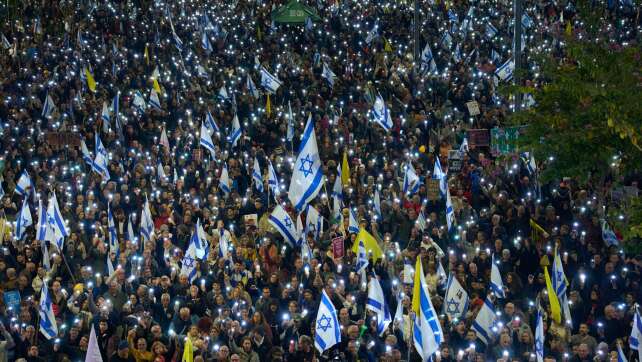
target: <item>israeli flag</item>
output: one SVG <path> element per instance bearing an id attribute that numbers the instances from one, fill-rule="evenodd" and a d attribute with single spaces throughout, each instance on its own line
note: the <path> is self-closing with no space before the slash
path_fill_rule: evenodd
<path id="1" fill-rule="evenodd" d="M 341 342 L 341 332 L 336 310 L 331 300 L 324 289 L 322 293 L 321 301 L 319 305 L 315 325 L 315 333 L 314 342 L 315 346 L 320 353 L 322 353 L 336 344 Z"/>
<path id="2" fill-rule="evenodd" d="M 51 269 L 50 260 L 51 260 L 48 249 L 45 242 L 41 242 L 42 257 L 43 265 L 46 271 L 51 271 Z"/>
<path id="3" fill-rule="evenodd" d="M 382 218 L 381 207 L 380 195 L 379 194 L 378 189 L 375 189 L 373 205 L 374 207 L 375 215 L 380 219 Z"/>
<path id="4" fill-rule="evenodd" d="M 352 208 L 348 208 L 349 212 L 349 221 L 348 232 L 351 233 L 357 234 L 359 231 L 359 224 L 357 220 L 356 214 Z"/>
<path id="5" fill-rule="evenodd" d="M 513 59 L 511 58 L 498 68 L 496 69 L 495 74 L 500 80 L 504 81 L 508 81 L 512 80 L 515 66 Z"/>
<path id="6" fill-rule="evenodd" d="M 268 185 L 275 199 L 275 201 L 280 192 L 279 189 L 279 184 L 278 175 L 277 175 L 273 166 L 270 160 L 268 158 Z"/>
<path id="7" fill-rule="evenodd" d="M 432 178 L 440 181 L 439 185 L 440 189 L 442 195 L 445 195 L 447 190 L 447 175 L 443 170 L 440 162 L 440 158 L 438 154 L 435 157 L 434 169 L 433 170 Z"/>
<path id="8" fill-rule="evenodd" d="M 463 155 L 469 152 L 469 146 L 467 138 L 465 137 L 462 141 L 462 143 L 461 143 L 458 151 L 460 155 Z"/>
<path id="9" fill-rule="evenodd" d="M 14 192 L 20 195 L 24 196 L 29 188 L 33 188 L 33 184 L 29 175 L 25 169 L 22 173 L 16 184 Z"/>
<path id="10" fill-rule="evenodd" d="M 200 136 L 200 145 L 209 150 L 212 156 L 213 158 L 215 154 L 215 147 L 212 140 L 211 136 L 210 131 L 207 127 L 206 122 L 203 122 L 201 127 Z"/>
<path id="11" fill-rule="evenodd" d="M 227 195 L 231 192 L 231 186 L 229 178 L 228 171 L 226 164 L 224 164 L 220 175 L 219 182 L 219 186 L 222 191 Z"/>
<path id="12" fill-rule="evenodd" d="M 640 348 L 640 342 L 642 339 L 642 317 L 641 317 L 636 304 L 635 310 L 636 309 L 633 321 L 633 324 L 629 340 L 631 350 L 637 350 L 641 358 L 642 358 L 642 348 Z"/>
<path id="13" fill-rule="evenodd" d="M 173 32 L 173 37 L 175 44 L 175 46 L 179 52 L 182 52 L 183 50 L 183 43 L 182 41 L 176 33 L 177 32 Z"/>
<path id="14" fill-rule="evenodd" d="M 2 45 L 5 50 L 8 49 L 9 49 L 13 46 L 11 44 L 4 34 L 2 32 L 1 36 L 2 40 Z"/>
<path id="15" fill-rule="evenodd" d="M 366 305 L 366 309 L 374 312 L 377 317 L 377 333 L 381 336 L 387 330 L 388 326 L 392 321 L 391 313 L 385 299 L 385 295 L 378 279 L 376 275 L 373 275 L 368 285 L 368 297 Z"/>
<path id="16" fill-rule="evenodd" d="M 533 24 L 533 20 L 532 19 L 528 14 L 524 12 L 521 20 L 522 24 L 523 27 L 527 29 L 531 28 Z"/>
<path id="17" fill-rule="evenodd" d="M 208 110 L 206 115 L 205 122 L 205 126 L 211 133 L 209 134 L 217 134 L 218 137 L 220 134 L 220 130 L 214 118 L 211 114 L 209 110 Z"/>
<path id="18" fill-rule="evenodd" d="M 134 97 L 132 103 L 135 109 L 140 113 L 144 113 L 145 110 L 147 106 L 145 100 L 140 92 L 141 91 L 138 91 L 134 92 Z"/>
<path id="19" fill-rule="evenodd" d="M 249 93 L 256 99 L 260 98 L 259 97 L 259 92 L 254 83 L 250 75 L 248 74 L 246 78 L 247 80 L 246 79 L 247 84 L 246 85 Z"/>
<path id="20" fill-rule="evenodd" d="M 218 96 L 221 100 L 226 101 L 224 100 L 229 100 L 230 98 L 229 96 L 226 88 L 225 85 L 222 85 L 219 90 Z"/>
<path id="21" fill-rule="evenodd" d="M 194 244 L 195 249 L 197 258 L 203 260 L 205 256 L 208 245 L 205 232 L 202 227 L 200 223 L 200 217 L 196 223 L 192 234 L 190 240 L 190 244 Z"/>
<path id="22" fill-rule="evenodd" d="M 48 287 L 45 282 L 41 289 L 41 294 L 39 304 L 39 329 L 42 334 L 49 340 L 53 338 L 56 338 L 58 334 L 58 330 L 50 296 L 49 297 L 49 292 Z"/>
<path id="23" fill-rule="evenodd" d="M 232 129 L 230 135 L 228 136 L 228 140 L 232 147 L 235 147 L 237 143 L 241 136 L 242 131 L 239 120 L 237 115 L 235 114 L 232 124 Z"/>
<path id="24" fill-rule="evenodd" d="M 617 345 L 617 362 L 628 362 L 628 361 L 621 347 L 621 345 L 619 342 Z M 539 359 L 538 362 L 540 362 Z"/>
<path id="25" fill-rule="evenodd" d="M 452 55 L 453 59 L 456 63 L 458 63 L 460 62 L 462 58 L 461 53 L 460 44 L 459 42 L 456 46 L 454 51 Z"/>
<path id="26" fill-rule="evenodd" d="M 150 93 L 149 100 L 149 104 L 154 108 L 158 110 L 162 110 L 159 97 L 156 91 L 157 90 L 152 89 Z"/>
<path id="27" fill-rule="evenodd" d="M 491 275 L 490 288 L 498 298 L 505 298 L 505 293 L 502 279 L 501 274 L 498 267 L 498 263 L 495 261 L 494 254 L 491 259 Z"/>
<path id="28" fill-rule="evenodd" d="M 311 19 L 312 18 L 308 16 L 305 21 L 305 26 L 306 30 L 311 31 L 313 30 L 313 23 Z"/>
<path id="29" fill-rule="evenodd" d="M 2 186 L 2 181 L 0 181 L 0 200 L 5 196 L 5 192 Z"/>
<path id="30" fill-rule="evenodd" d="M 461 319 L 466 313 L 468 308 L 469 300 L 468 294 L 453 274 L 450 274 L 447 281 L 444 303 L 444 313 L 450 317 L 450 319 Z"/>
<path id="31" fill-rule="evenodd" d="M 96 155 L 94 160 L 92 166 L 95 172 L 96 172 L 102 176 L 104 180 L 109 180 L 110 176 L 108 168 L 108 154 L 106 149 L 102 143 L 102 142 L 97 132 L 95 135 L 95 153 Z"/>
<path id="32" fill-rule="evenodd" d="M 449 32 L 446 31 L 442 37 L 440 43 L 442 47 L 448 50 L 450 50 L 452 47 L 452 37 Z"/>
<path id="33" fill-rule="evenodd" d="M 282 82 L 278 78 L 267 71 L 265 67 L 261 67 L 260 73 L 261 75 L 261 86 L 271 93 L 275 93 L 282 84 Z"/>
<path id="34" fill-rule="evenodd" d="M 491 60 L 493 64 L 497 64 L 501 63 L 501 57 L 498 52 L 493 49 L 491 51 Z"/>
<path id="35" fill-rule="evenodd" d="M 482 306 L 477 315 L 475 320 L 472 325 L 472 329 L 476 335 L 484 344 L 489 345 L 492 339 L 495 334 L 494 329 L 496 329 L 495 324 L 495 320 L 496 316 L 492 302 L 486 297 Z"/>
<path id="36" fill-rule="evenodd" d="M 191 284 L 195 280 L 197 276 L 197 271 L 196 266 L 198 255 L 197 257 L 197 252 L 196 247 L 194 243 L 189 243 L 186 253 L 182 260 L 181 267 L 180 276 L 187 276 Z"/>
<path id="37" fill-rule="evenodd" d="M 306 223 L 304 239 L 308 234 L 312 233 L 315 241 L 320 240 L 320 236 L 323 231 L 323 218 L 316 209 L 312 206 L 308 204 L 306 215 Z"/>
<path id="38" fill-rule="evenodd" d="M 218 253 L 219 258 L 221 258 L 225 260 L 231 260 L 230 246 L 229 239 L 230 241 L 230 236 L 229 231 L 228 231 L 224 229 L 220 229 L 219 238 L 219 255 Z"/>
<path id="39" fill-rule="evenodd" d="M 423 73 L 427 72 L 433 73 L 437 71 L 437 67 L 431 49 L 430 45 L 431 44 L 427 43 L 423 50 L 421 56 L 421 72 Z"/>
<path id="40" fill-rule="evenodd" d="M 120 253 L 119 248 L 119 244 L 116 227 L 112 212 L 111 213 L 110 203 L 108 203 L 108 223 L 109 245 L 109 252 L 115 254 L 117 261 Z"/>
<path id="41" fill-rule="evenodd" d="M 41 198 L 38 202 L 38 221 L 36 233 L 36 240 L 43 242 L 48 240 L 52 241 L 51 235 L 51 231 L 49 227 L 48 219 L 47 215 L 47 211 L 44 207 Z"/>
<path id="42" fill-rule="evenodd" d="M 338 164 L 337 169 L 337 175 L 335 179 L 335 181 L 333 185 L 332 195 L 333 197 L 337 196 L 337 199 L 342 200 L 343 199 L 343 195 L 341 179 L 341 168 Z"/>
<path id="43" fill-rule="evenodd" d="M 107 130 L 109 128 L 110 118 L 110 114 L 109 107 L 106 101 L 104 101 L 103 104 L 102 109 L 101 118 L 103 122 L 103 131 L 106 127 Z"/>
<path id="44" fill-rule="evenodd" d="M 448 188 L 446 191 L 446 217 L 448 230 L 450 231 L 454 225 L 456 220 L 455 219 L 454 209 L 452 203 L 449 190 Z"/>
<path id="45" fill-rule="evenodd" d="M 570 309 L 566 294 L 568 287 L 568 283 L 564 273 L 562 260 L 556 247 L 555 253 L 554 260 L 552 267 L 552 285 L 558 298 L 562 307 L 567 324 L 572 324 Z"/>
<path id="46" fill-rule="evenodd" d="M 111 107 L 111 111 L 113 112 L 115 123 L 117 128 L 120 128 L 119 117 L 119 98 L 118 91 L 117 93 L 112 100 Z"/>
<path id="47" fill-rule="evenodd" d="M 543 319 L 540 311 L 538 309 L 536 321 L 535 342 L 534 340 L 535 346 L 534 344 L 537 360 L 537 362 L 543 362 L 544 356 L 544 334 Z"/>
<path id="48" fill-rule="evenodd" d="M 56 108 L 56 106 L 53 100 L 49 94 L 47 92 L 43 107 L 41 114 L 42 118 L 50 118 Z"/>
<path id="49" fill-rule="evenodd" d="M 447 13 L 449 21 L 454 22 L 458 22 L 458 16 L 456 12 L 455 12 L 453 8 L 450 8 Z"/>
<path id="50" fill-rule="evenodd" d="M 426 229 L 427 223 L 428 225 L 424 212 L 423 208 L 419 213 L 416 223 L 419 228 L 422 232 Z"/>
<path id="51" fill-rule="evenodd" d="M 254 160 L 252 175 L 256 189 L 261 193 L 265 192 L 264 191 L 263 183 L 263 179 L 259 162 L 258 163 L 258 158 L 255 157 Z"/>
<path id="52" fill-rule="evenodd" d="M 365 40 L 368 45 L 370 45 L 374 39 L 378 36 L 378 31 L 379 25 L 378 21 L 375 21 L 371 30 L 369 31 Z"/>
<path id="53" fill-rule="evenodd" d="M 388 132 L 392 128 L 393 122 L 388 108 L 385 102 L 380 94 L 377 94 L 374 104 L 372 112 L 375 122 L 379 124 L 384 130 Z"/>
<path id="54" fill-rule="evenodd" d="M 47 211 L 47 220 L 53 236 L 54 237 L 54 241 L 58 247 L 58 248 L 62 253 L 63 248 L 64 238 L 69 236 L 69 231 L 64 221 L 61 211 L 60 211 L 55 193 L 54 192 L 49 200 Z"/>
<path id="55" fill-rule="evenodd" d="M 269 217 L 269 222 L 283 237 L 288 243 L 292 246 L 298 245 L 299 236 L 296 227 L 295 221 L 293 221 L 289 214 L 285 211 L 281 205 L 277 204 L 273 211 Z"/>
<path id="56" fill-rule="evenodd" d="M 201 39 L 201 43 L 202 47 L 208 55 L 212 53 L 213 52 L 213 48 L 208 37 L 206 32 L 203 32 L 202 35 Z"/>
<path id="57" fill-rule="evenodd" d="M 290 101 L 288 101 L 288 119 L 286 138 L 288 142 L 292 142 L 292 141 L 294 137 L 294 116 L 292 112 Z M 310 114 L 309 119 L 311 116 Z"/>
<path id="58" fill-rule="evenodd" d="M 485 34 L 487 38 L 491 39 L 495 37 L 495 36 L 498 32 L 497 28 L 489 21 L 486 24 L 486 30 Z"/>
<path id="59" fill-rule="evenodd" d="M 302 212 L 310 201 L 315 198 L 322 186 L 324 177 L 322 171 L 322 165 L 318 151 L 314 125 L 311 118 L 309 118 L 305 128 L 295 163 L 288 194 L 290 200 L 298 212 Z"/>
<path id="60" fill-rule="evenodd" d="M 418 279 L 415 275 L 415 284 L 419 278 L 419 285 L 415 285 L 413 293 L 413 309 L 417 308 L 416 314 L 413 327 L 413 340 L 415 348 L 422 358 L 422 361 L 428 361 L 431 357 L 438 349 L 443 340 L 443 332 L 436 312 L 432 304 L 426 282 L 421 261 L 417 261 L 417 266 Z"/>
<path id="61" fill-rule="evenodd" d="M 357 259 L 355 267 L 356 272 L 365 274 L 365 272 L 369 264 L 369 262 L 365 246 L 364 241 L 360 239 L 359 242 L 358 248 Z"/>
<path id="62" fill-rule="evenodd" d="M 23 201 L 23 204 L 17 219 L 16 222 L 16 234 L 15 236 L 17 240 L 21 240 L 25 237 L 26 233 L 26 228 L 32 225 L 33 221 L 29 206 L 27 200 L 26 196 Z"/>
<path id="63" fill-rule="evenodd" d="M 326 79 L 330 85 L 332 87 L 333 87 L 336 76 L 336 75 L 327 64 L 328 63 L 323 62 L 323 66 L 322 77 Z"/>
<path id="64" fill-rule="evenodd" d="M 128 240 L 134 242 L 136 241 L 136 237 L 134 233 L 134 223 L 133 219 L 134 215 L 133 213 L 128 216 L 127 228 L 126 233 L 126 240 Z"/>
<path id="65" fill-rule="evenodd" d="M 619 245 L 619 241 L 617 237 L 610 227 L 608 223 L 605 219 L 601 219 L 601 223 L 602 237 L 604 242 L 609 246 L 613 246 L 613 245 L 617 246 Z"/>
<path id="66" fill-rule="evenodd" d="M 206 70 L 203 66 L 199 64 L 199 65 L 196 66 L 196 70 L 197 76 L 201 78 L 208 79 L 209 77 L 209 75 Z"/>
<path id="67" fill-rule="evenodd" d="M 404 180 L 403 178 L 402 192 L 405 194 L 413 194 L 417 192 L 421 183 L 419 178 L 414 168 L 410 162 L 405 165 Z"/>
<path id="68" fill-rule="evenodd" d="M 154 232 L 154 222 L 151 213 L 149 202 L 147 197 L 142 211 L 140 225 L 140 232 L 142 236 L 142 240 L 143 242 L 151 240 L 151 238 Z"/>

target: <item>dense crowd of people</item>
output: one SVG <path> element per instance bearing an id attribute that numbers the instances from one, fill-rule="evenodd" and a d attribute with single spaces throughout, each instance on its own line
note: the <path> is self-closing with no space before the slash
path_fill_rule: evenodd
<path id="1" fill-rule="evenodd" d="M 307 3 L 320 16 L 298 25 L 273 22 L 273 11 L 285 3 L 272 1 L 122 1 L 27 1 L 7 2 L 2 24 L 0 91 L 2 202 L 0 273 L 0 361 L 85 361 L 93 329 L 102 361 L 175 361 L 183 359 L 187 348 L 193 361 L 420 361 L 413 339 L 413 267 L 418 257 L 444 336 L 434 361 L 536 361 L 536 329 L 538 309 L 544 316 L 544 361 L 618 361 L 618 347 L 629 361 L 639 360 L 630 340 L 637 305 L 642 299 L 640 283 L 641 256 L 624 251 L 605 223 L 603 185 L 580 185 L 574 177 L 543 184 L 538 179 L 538 169 L 546 164 L 519 153 L 497 155 L 467 139 L 467 129 L 487 130 L 505 125 L 512 101 L 497 91 L 511 77 L 497 76 L 495 70 L 512 59 L 513 28 L 512 1 L 420 1 L 419 59 L 413 58 L 413 2 L 345 0 Z M 320 229 L 301 233 L 309 249 L 290 243 L 268 220 L 277 204 L 305 226 L 307 214 L 294 209 L 287 192 L 307 117 L 314 126 L 323 176 L 321 192 L 310 203 L 322 220 Z M 524 1 L 523 44 L 524 83 L 540 85 L 542 81 L 534 54 L 564 57 L 564 35 L 582 36 L 583 24 L 572 1 Z M 603 14 L 604 36 L 615 45 L 640 47 L 639 7 L 627 1 L 593 2 L 589 6 Z M 340 327 L 340 342 L 322 353 L 315 346 L 316 317 L 323 290 L 335 306 Z M 544 271 L 559 255 L 568 286 L 561 322 L 554 319 Z M 62 242 L 40 235 L 41 213 L 54 194 L 69 233 Z M 376 315 L 368 310 L 368 280 L 378 278 L 394 320 L 380 334 Z M 367 269 L 360 273 L 354 246 L 362 229 L 373 236 L 383 255 L 370 254 Z M 457 319 L 447 312 L 445 294 L 454 277 L 468 294 L 469 303 Z M 496 316 L 492 336 L 480 337 L 473 327 L 477 314 L 490 299 Z M 188 249 L 199 227 L 203 227 L 206 251 L 197 258 L 193 274 L 184 273 Z M 454 216 L 454 227 L 447 224 L 445 195 L 434 196 L 435 163 L 441 164 Z M 393 120 L 388 131 L 371 119 L 374 99 L 384 99 Z M 282 84 L 270 95 L 261 85 L 261 68 L 278 78 Z M 43 324 L 43 288 L 55 317 L 53 335 Z M 409 193 L 402 184 L 410 164 L 421 181 Z M 210 114 L 212 150 L 202 146 L 199 135 Z M 501 274 L 503 298 L 490 285 L 493 260 Z M 151 236 L 142 231 L 146 204 L 154 221 Z M 625 183 L 633 189 L 639 184 L 641 175 L 629 175 Z M 269 181 L 271 165 L 279 180 L 278 193 Z M 448 160 L 455 150 L 462 161 L 456 169 Z M 25 207 L 33 218 L 24 228 Z M 236 140 L 235 118 L 243 130 Z M 534 99 L 524 96 L 524 106 L 532 106 Z M 102 146 L 108 158 L 98 164 Z M 25 172 L 31 183 L 21 190 Z M 257 162 L 261 181 L 252 176 Z M 475 100 L 478 114 L 466 104 Z M 220 183 L 225 171 L 230 184 Z"/>

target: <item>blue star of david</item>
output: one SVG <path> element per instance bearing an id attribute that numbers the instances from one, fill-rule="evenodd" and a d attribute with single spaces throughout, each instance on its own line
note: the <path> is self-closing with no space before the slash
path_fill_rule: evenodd
<path id="1" fill-rule="evenodd" d="M 189 268 L 193 266 L 194 260 L 191 256 L 186 256 L 183 261 L 183 264 L 184 266 Z"/>
<path id="2" fill-rule="evenodd" d="M 300 160 L 301 164 L 299 170 L 303 172 L 305 178 L 309 177 L 307 176 L 313 173 L 312 168 L 313 165 L 313 161 L 314 160 L 310 159 L 310 154 L 307 154 L 304 158 Z M 308 164 L 307 168 L 306 169 L 306 164 Z"/>
<path id="3" fill-rule="evenodd" d="M 460 303 L 455 301 L 455 299 L 451 297 L 452 298 L 448 301 L 447 302 L 447 313 L 450 314 L 459 314 L 460 312 L 459 307 Z"/>
<path id="4" fill-rule="evenodd" d="M 290 228 L 293 225 L 289 217 L 286 216 L 284 219 L 284 220 L 286 227 Z"/>
<path id="5" fill-rule="evenodd" d="M 318 322 L 317 329 L 321 329 L 324 333 L 325 332 L 329 329 L 332 328 L 332 320 L 324 314 L 323 314 Z"/>
<path id="6" fill-rule="evenodd" d="M 23 226 L 27 224 L 29 220 L 25 217 L 23 217 L 22 220 L 21 225 L 23 225 Z"/>
<path id="7" fill-rule="evenodd" d="M 316 232 L 316 225 L 312 223 L 309 223 L 308 227 L 309 231 L 314 232 Z"/>
<path id="8" fill-rule="evenodd" d="M 48 217 L 48 222 L 49 224 L 53 224 L 55 223 L 55 219 L 51 216 Z"/>
<path id="9" fill-rule="evenodd" d="M 536 338 L 535 343 L 536 352 L 538 352 L 543 351 L 543 346 L 542 341 L 538 338 Z"/>
<path id="10" fill-rule="evenodd" d="M 558 280 L 562 280 L 563 276 L 562 277 L 562 273 L 563 272 L 559 271 L 557 273 L 557 278 Z"/>

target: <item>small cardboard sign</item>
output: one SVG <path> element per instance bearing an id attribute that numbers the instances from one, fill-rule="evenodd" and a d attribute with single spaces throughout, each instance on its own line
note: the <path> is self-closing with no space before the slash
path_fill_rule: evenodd
<path id="1" fill-rule="evenodd" d="M 466 104 L 468 111 L 471 116 L 475 116 L 480 114 L 479 104 L 475 101 L 470 101 L 466 103 Z"/>
<path id="2" fill-rule="evenodd" d="M 339 259 L 343 257 L 345 253 L 344 244 L 344 238 L 340 236 L 332 239 L 332 246 L 333 258 L 335 259 Z"/>

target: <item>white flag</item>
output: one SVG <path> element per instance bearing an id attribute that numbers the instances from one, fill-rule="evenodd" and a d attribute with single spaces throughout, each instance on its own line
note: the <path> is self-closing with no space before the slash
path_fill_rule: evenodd
<path id="1" fill-rule="evenodd" d="M 103 362 L 98 343 L 96 335 L 95 330 L 92 323 L 91 327 L 89 342 L 87 348 L 85 359 L 85 362 Z"/>

